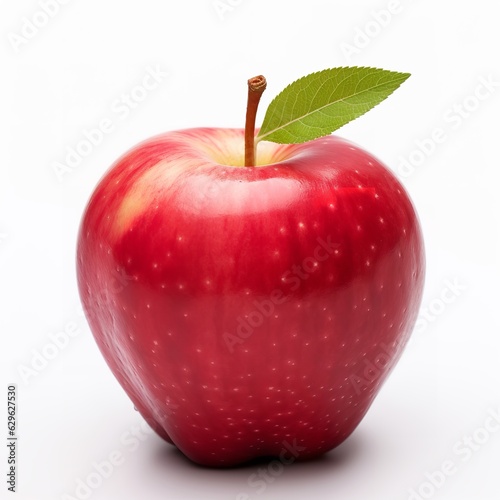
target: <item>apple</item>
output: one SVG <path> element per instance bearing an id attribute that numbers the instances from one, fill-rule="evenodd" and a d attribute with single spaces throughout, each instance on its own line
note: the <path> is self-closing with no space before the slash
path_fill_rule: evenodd
<path id="1" fill-rule="evenodd" d="M 416 212 L 402 184 L 377 158 L 350 142 L 333 135 L 298 144 L 260 143 L 253 167 L 243 166 L 246 135 L 244 129 L 196 128 L 166 133 L 142 142 L 119 159 L 102 178 L 89 201 L 80 226 L 77 249 L 77 273 L 80 296 L 95 340 L 108 365 L 136 408 L 156 432 L 196 463 L 223 468 L 265 456 L 302 460 L 318 456 L 342 443 L 360 422 L 404 349 L 415 323 L 421 299 L 425 267 L 422 235 Z"/>

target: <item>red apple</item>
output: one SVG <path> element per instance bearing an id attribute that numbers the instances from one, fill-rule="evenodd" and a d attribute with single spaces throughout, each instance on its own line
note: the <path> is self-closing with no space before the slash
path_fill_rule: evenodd
<path id="1" fill-rule="evenodd" d="M 424 280 L 424 250 L 418 219 L 405 189 L 378 159 L 346 140 L 330 136 L 295 146 L 261 142 L 256 167 L 244 167 L 244 130 L 200 128 L 167 133 L 139 144 L 116 162 L 99 183 L 86 208 L 79 234 L 77 264 L 80 295 L 95 339 L 110 368 L 134 404 L 155 431 L 197 463 L 213 466 L 231 466 L 262 455 L 302 459 L 318 456 L 342 443 L 361 421 L 408 340 L 418 312 Z"/>

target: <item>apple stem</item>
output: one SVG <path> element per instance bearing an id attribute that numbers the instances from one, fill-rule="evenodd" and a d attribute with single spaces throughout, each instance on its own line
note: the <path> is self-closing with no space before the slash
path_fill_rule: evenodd
<path id="1" fill-rule="evenodd" d="M 262 94 L 266 88 L 267 82 L 264 76 L 260 75 L 248 80 L 248 94 L 246 118 L 245 129 L 245 166 L 251 167 L 255 166 L 256 149 L 255 138 L 255 125 L 257 110 Z"/>

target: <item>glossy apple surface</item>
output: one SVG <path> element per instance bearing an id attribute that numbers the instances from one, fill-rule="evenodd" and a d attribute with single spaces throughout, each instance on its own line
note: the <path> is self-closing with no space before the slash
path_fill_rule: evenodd
<path id="1" fill-rule="evenodd" d="M 199 128 L 168 133 L 139 144 L 116 162 L 100 181 L 84 213 L 78 240 L 77 270 L 80 295 L 93 334 L 109 366 L 137 408 L 157 433 L 199 464 L 228 467 L 260 456 L 278 456 L 292 446 L 299 460 L 317 456 L 335 447 L 349 436 L 362 419 L 405 346 L 415 322 L 421 298 L 425 269 L 422 237 L 417 216 L 408 195 L 393 174 L 372 155 L 335 135 L 298 145 L 259 144 L 257 167 L 243 166 L 243 130 Z"/>

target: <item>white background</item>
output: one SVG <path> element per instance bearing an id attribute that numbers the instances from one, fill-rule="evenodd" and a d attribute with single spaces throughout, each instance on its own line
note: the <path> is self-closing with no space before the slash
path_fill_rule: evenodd
<path id="1" fill-rule="evenodd" d="M 1 77 L 0 82 L 0 203 L 1 399 L 0 437 L 6 435 L 6 395 L 8 383 L 18 384 L 18 499 L 84 498 L 75 492 L 78 479 L 85 481 L 98 463 L 120 452 L 121 464 L 91 492 L 91 499 L 231 499 L 240 498 L 409 500 L 413 488 L 422 499 L 500 499 L 500 432 L 488 415 L 500 412 L 500 324 L 499 317 L 500 239 L 498 175 L 500 87 L 498 11 L 495 1 L 413 0 L 391 1 L 306 1 L 222 0 L 219 4 L 211 0 L 69 1 L 41 28 L 25 28 L 32 38 L 20 39 L 26 19 L 44 22 L 40 4 L 36 1 L 2 2 L 0 28 Z M 387 101 L 338 133 L 364 147 L 389 164 L 407 187 L 419 212 L 425 236 L 427 256 L 427 277 L 420 321 L 402 359 L 359 428 L 341 447 L 317 461 L 289 466 L 261 492 L 247 482 L 259 465 L 230 470 L 211 470 L 195 467 L 151 433 L 132 437 L 142 421 L 104 363 L 78 307 L 74 261 L 76 233 L 84 206 L 99 177 L 120 154 L 142 139 L 167 130 L 198 126 L 243 126 L 247 78 L 263 72 L 269 83 L 261 106 L 260 121 L 268 103 L 286 84 L 312 71 L 340 65 L 368 65 L 413 73 L 411 78 Z M 106 118 L 113 128 L 79 165 L 58 178 L 53 166 Z M 140 84 L 149 67 L 168 74 L 134 109 L 118 107 L 117 100 Z M 77 328 L 77 334 L 54 354 L 51 335 Z M 437 472 L 447 460 L 453 472 L 443 479 Z M 0 470 L 6 471 L 7 449 L 2 446 Z M 9 499 L 3 471 L 0 494 Z M 396 12 L 389 17 L 375 14 L 390 7 Z M 35 374 L 21 376 L 23 368 L 37 369 Z M 442 482 L 433 487 L 426 474 Z M 431 143 L 433 135 L 441 138 L 440 144 Z M 45 352 L 54 359 L 40 359 Z"/>

